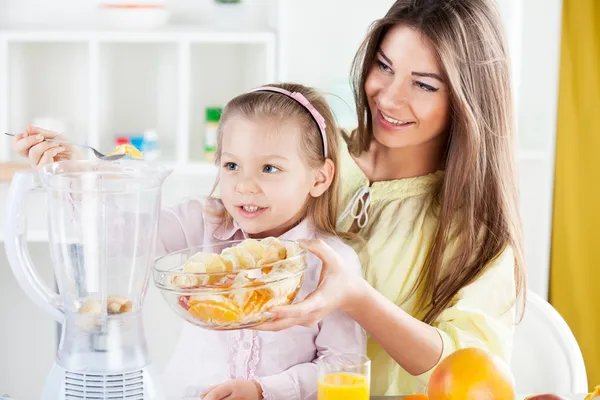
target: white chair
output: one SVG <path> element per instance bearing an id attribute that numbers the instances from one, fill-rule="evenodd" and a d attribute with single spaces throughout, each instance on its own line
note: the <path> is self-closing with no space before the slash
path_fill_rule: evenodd
<path id="1" fill-rule="evenodd" d="M 523 320 L 516 327 L 511 365 L 516 382 L 516 392 L 525 394 L 536 393 L 561 393 L 565 394 L 586 393 L 588 388 L 586 373 L 583 357 L 574 335 L 560 314 L 547 302 L 538 295 L 530 291 L 527 294 L 527 303 Z"/>

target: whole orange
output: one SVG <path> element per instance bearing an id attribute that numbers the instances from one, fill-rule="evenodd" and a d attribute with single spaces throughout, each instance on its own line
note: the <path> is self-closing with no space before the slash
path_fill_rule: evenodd
<path id="1" fill-rule="evenodd" d="M 513 400 L 515 396 L 514 389 L 514 379 L 507 364 L 499 358 L 488 352 L 475 348 L 469 348 L 456 351 L 440 362 L 434 371 L 429 381 L 428 388 L 429 400 Z"/>

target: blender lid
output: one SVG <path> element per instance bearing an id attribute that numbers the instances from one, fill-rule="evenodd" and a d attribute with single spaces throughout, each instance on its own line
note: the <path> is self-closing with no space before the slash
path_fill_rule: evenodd
<path id="1" fill-rule="evenodd" d="M 76 192 L 82 191 L 91 192 L 115 193 L 136 192 L 159 188 L 165 178 L 173 172 L 160 164 L 150 164 L 140 160 L 131 160 L 123 159 L 113 161 L 91 160 L 75 160 L 61 161 L 44 165 L 38 168 L 40 179 L 46 188 Z M 94 183 L 96 184 L 81 186 L 82 182 Z"/>

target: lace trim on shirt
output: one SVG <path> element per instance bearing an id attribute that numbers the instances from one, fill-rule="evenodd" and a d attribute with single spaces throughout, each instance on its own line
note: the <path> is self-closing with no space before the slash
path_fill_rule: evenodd
<path id="1" fill-rule="evenodd" d="M 230 346 L 229 364 L 230 368 L 230 379 L 237 379 L 236 368 L 236 358 L 239 348 L 239 342 L 241 338 L 241 330 L 236 332 L 232 332 L 231 340 L 232 342 Z"/>
<path id="2" fill-rule="evenodd" d="M 263 400 L 278 400 L 275 396 L 268 392 L 263 385 L 263 384 L 260 379 L 255 379 L 256 382 L 258 382 L 261 388 Z M 295 394 L 294 398 L 301 398 L 300 395 L 300 386 L 298 380 L 294 380 L 292 381 L 294 393 Z"/>
<path id="3" fill-rule="evenodd" d="M 260 345 L 257 333 L 255 331 L 251 331 L 252 335 L 252 342 L 251 357 L 248 363 L 248 369 L 249 367 L 248 375 L 248 379 L 255 379 L 257 375 L 255 375 L 260 356 L 259 353 L 260 349 Z"/>
<path id="4" fill-rule="evenodd" d="M 258 382 L 261 388 L 263 400 L 275 400 L 275 398 L 268 393 L 263 386 L 261 381 L 257 379 L 256 381 Z"/>

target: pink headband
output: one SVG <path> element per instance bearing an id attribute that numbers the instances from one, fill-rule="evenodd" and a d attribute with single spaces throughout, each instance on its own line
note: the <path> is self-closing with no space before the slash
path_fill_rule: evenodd
<path id="1" fill-rule="evenodd" d="M 326 125 L 325 120 L 323 117 L 305 97 L 305 96 L 298 92 L 291 92 L 287 90 L 281 88 L 269 86 L 264 86 L 252 90 L 249 92 L 262 91 L 267 91 L 280 93 L 285 95 L 295 100 L 307 109 L 317 124 L 319 128 L 322 137 L 324 153 L 324 157 L 327 158 L 328 156 L 328 152 L 326 136 Z"/>

